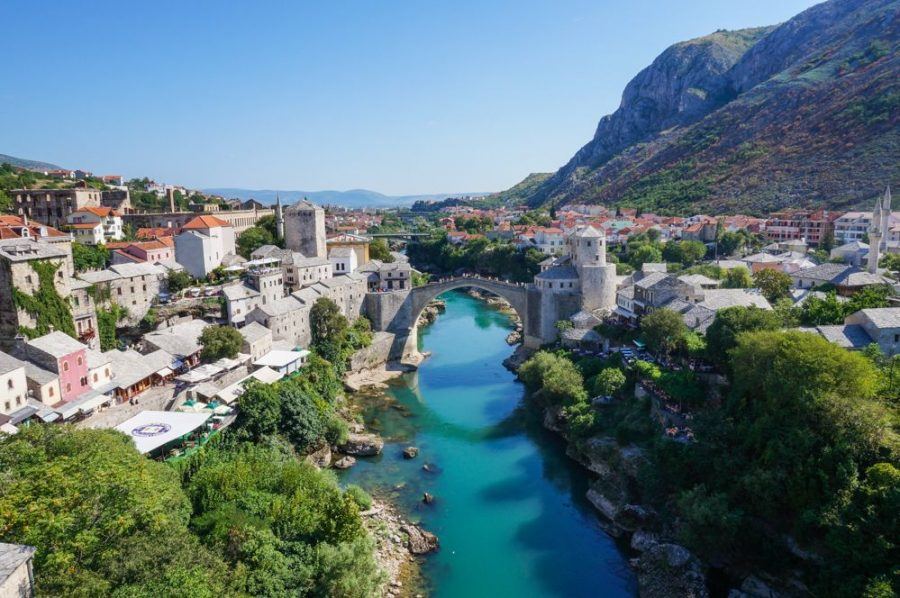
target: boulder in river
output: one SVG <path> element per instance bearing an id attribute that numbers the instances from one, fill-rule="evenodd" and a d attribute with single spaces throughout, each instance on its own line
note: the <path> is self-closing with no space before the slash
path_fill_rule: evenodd
<path id="1" fill-rule="evenodd" d="M 423 529 L 419 525 L 404 525 L 401 529 L 408 537 L 408 548 L 411 553 L 415 555 L 420 555 L 429 553 L 435 551 L 439 546 L 438 538 L 433 534 Z"/>
<path id="2" fill-rule="evenodd" d="M 686 548 L 676 544 L 665 543 L 651 546 L 636 561 L 639 590 L 641 598 L 667 598 L 671 596 L 679 596 L 687 598 L 709 598 L 709 593 L 706 583 L 705 571 L 700 561 Z"/>
<path id="3" fill-rule="evenodd" d="M 356 464 L 356 459 L 351 456 L 344 456 L 336 461 L 334 464 L 334 468 L 343 470 L 348 469 Z"/>
<path id="4" fill-rule="evenodd" d="M 436 464 L 430 463 L 426 463 L 422 465 L 422 470 L 428 473 L 437 474 L 441 472 L 441 470 Z"/>
<path id="5" fill-rule="evenodd" d="M 634 550 L 641 552 L 648 550 L 659 543 L 657 535 L 651 532 L 639 530 L 632 535 L 630 543 L 630 547 Z"/>
<path id="6" fill-rule="evenodd" d="M 431 494 L 427 492 L 426 491 L 423 495 L 423 502 L 426 504 L 433 504 L 434 500 L 434 496 Z"/>
<path id="7" fill-rule="evenodd" d="M 403 457 L 406 459 L 413 459 L 418 456 L 419 452 L 419 448 L 412 446 L 408 446 L 403 451 Z"/>
<path id="8" fill-rule="evenodd" d="M 330 465 L 332 457 L 331 447 L 326 444 L 326 445 L 314 452 L 306 456 L 306 460 L 318 468 L 326 468 Z"/>
<path id="9" fill-rule="evenodd" d="M 359 457 L 374 456 L 380 454 L 383 448 L 384 442 L 380 437 L 374 434 L 360 433 L 350 433 L 347 442 L 339 447 L 340 452 L 345 454 Z"/>

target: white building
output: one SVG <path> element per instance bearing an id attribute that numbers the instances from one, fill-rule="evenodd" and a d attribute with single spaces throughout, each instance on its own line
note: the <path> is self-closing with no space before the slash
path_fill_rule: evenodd
<path id="1" fill-rule="evenodd" d="M 356 270 L 358 265 L 356 252 L 350 247 L 336 247 L 329 250 L 329 262 L 331 263 L 332 273 L 336 275 L 348 274 L 352 273 Z"/>
<path id="2" fill-rule="evenodd" d="M 8 415 L 25 405 L 28 398 L 28 387 L 26 375 L 26 363 L 7 354 L 0 352 L 0 415 Z"/>
<path id="3" fill-rule="evenodd" d="M 175 260 L 183 266 L 188 273 L 197 278 L 205 278 L 211 272 L 221 265 L 226 256 L 234 255 L 236 251 L 234 230 L 228 222 L 211 215 L 201 215 L 189 221 L 182 229 L 182 233 L 175 237 Z"/>
<path id="4" fill-rule="evenodd" d="M 104 244 L 111 241 L 116 241 L 123 238 L 123 221 L 121 215 L 115 210 L 109 207 L 83 207 L 76 210 L 67 216 L 67 222 L 70 227 L 76 240 L 89 244 Z"/>

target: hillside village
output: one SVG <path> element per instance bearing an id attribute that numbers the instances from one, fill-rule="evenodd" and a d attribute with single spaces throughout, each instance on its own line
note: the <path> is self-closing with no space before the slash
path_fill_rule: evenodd
<path id="1" fill-rule="evenodd" d="M 325 209 L 305 201 L 268 208 L 251 201 L 232 206 L 205 198 L 180 211 L 176 204 L 177 186 L 151 184 L 145 187 L 168 201 L 168 212 L 149 212 L 131 207 L 130 188 L 120 176 L 93 177 L 88 172 L 61 170 L 41 173 L 47 178 L 71 182 L 60 189 L 11 189 L 11 214 L 0 217 L 0 256 L 3 291 L 0 337 L 10 393 L 0 405 L 0 416 L 7 431 L 30 421 L 71 421 L 152 395 L 160 406 L 177 395 L 210 401 L 241 380 L 282 375 L 301 367 L 311 341 L 310 310 L 320 298 L 330 299 L 351 322 L 383 309 L 384 294 L 407 294 L 430 277 L 411 268 L 408 258 L 378 241 L 379 260 L 370 255 L 371 231 L 396 235 L 393 242 L 405 245 L 402 232 L 419 231 L 463 252 L 470 243 L 505 246 L 522 256 L 536 254 L 524 281 L 544 298 L 531 345 L 553 342 L 595 343 L 602 340 L 593 329 L 606 320 L 635 328 L 643 315 L 662 308 L 678 311 L 689 329 L 703 334 L 721 309 L 738 306 L 772 309 L 788 298 L 797 307 L 812 298 L 823 301 L 831 291 L 839 303 L 868 288 L 893 289 L 892 260 L 900 251 L 900 216 L 891 211 L 889 188 L 870 212 L 784 210 L 762 219 L 743 215 L 670 217 L 593 205 L 564 205 L 551 216 L 522 207 L 480 207 L 476 199 L 425 205 L 426 212 Z M 823 337 L 856 350 L 875 341 L 886 354 L 897 352 L 893 308 L 883 296 L 879 306 L 815 328 Z M 228 325 L 242 333 L 240 354 L 201 365 L 199 336 L 207 325 Z M 791 288 L 779 297 L 753 283 L 770 271 L 783 276 Z M 84 248 L 103 248 L 109 256 L 100 263 L 75 264 Z M 578 259 L 577 239 L 597 238 L 597 254 Z M 464 266 L 451 274 L 509 278 L 509 274 Z M 399 332 L 393 324 L 373 318 L 384 335 Z M 631 244 L 648 240 L 650 249 L 634 251 Z M 256 239 L 261 224 L 272 232 Z M 556 325 L 571 318 L 576 325 L 569 328 Z"/>

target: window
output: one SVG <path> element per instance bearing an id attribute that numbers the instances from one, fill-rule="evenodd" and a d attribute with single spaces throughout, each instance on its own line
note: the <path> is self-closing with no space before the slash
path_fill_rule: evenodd
<path id="1" fill-rule="evenodd" d="M 71 392 L 71 383 L 67 383 L 66 386 L 66 391 L 67 393 Z"/>
<path id="2" fill-rule="evenodd" d="M 105 372 L 106 377 L 110 377 L 110 371 L 108 367 L 107 369 L 106 367 Z"/>
<path id="3" fill-rule="evenodd" d="M 95 383 L 98 382 L 98 375 L 95 371 L 95 373 L 93 373 L 93 380 Z"/>
<path id="4" fill-rule="evenodd" d="M 69 371 L 69 366 L 68 362 L 63 362 L 63 371 Z"/>
<path id="5" fill-rule="evenodd" d="M 7 383 L 8 389 L 13 389 L 14 385 L 12 379 L 9 379 Z"/>
<path id="6" fill-rule="evenodd" d="M 7 412 L 11 410 L 11 402 L 9 401 L 5 401 L 5 411 L 7 411 Z"/>
<path id="7" fill-rule="evenodd" d="M 50 386 L 49 389 L 48 395 L 49 397 L 53 397 L 54 395 L 54 387 Z"/>
<path id="8" fill-rule="evenodd" d="M 80 355 L 77 359 L 77 363 L 80 367 L 83 363 L 83 359 Z"/>

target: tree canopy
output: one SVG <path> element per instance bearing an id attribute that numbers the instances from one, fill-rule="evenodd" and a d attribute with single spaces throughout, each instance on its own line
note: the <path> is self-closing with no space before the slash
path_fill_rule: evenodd
<path id="1" fill-rule="evenodd" d="M 202 346 L 201 358 L 207 361 L 214 361 L 221 358 L 232 358 L 236 357 L 243 343 L 243 337 L 237 329 L 229 326 L 214 325 L 210 325 L 204 328 L 198 340 Z"/>

